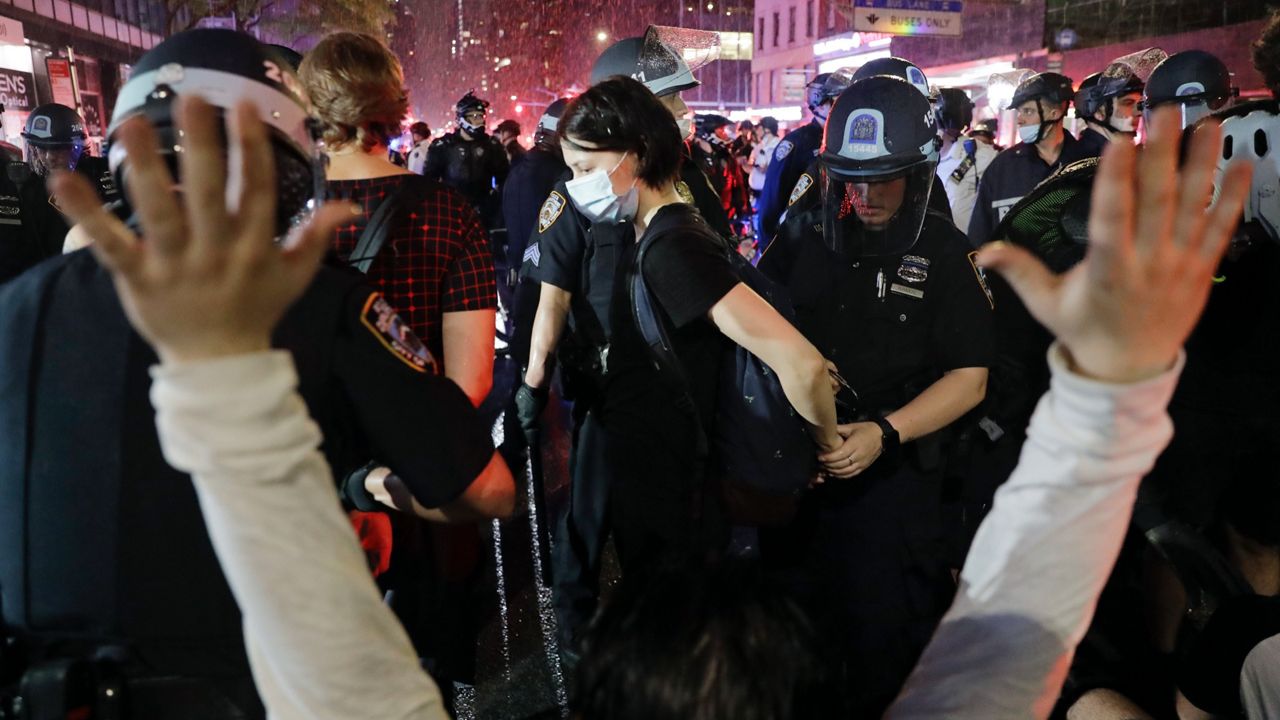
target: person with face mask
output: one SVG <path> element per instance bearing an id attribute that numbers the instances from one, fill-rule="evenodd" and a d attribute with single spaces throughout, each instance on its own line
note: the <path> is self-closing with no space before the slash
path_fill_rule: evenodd
<path id="1" fill-rule="evenodd" d="M 486 124 L 489 103 L 469 91 L 455 106 L 457 129 L 432 142 L 429 148 L 423 174 L 461 192 L 479 213 L 487 229 L 492 230 L 502 224 L 498 190 L 505 180 L 510 167 L 507 152 L 497 138 L 488 134 Z"/>
<path id="2" fill-rule="evenodd" d="M 42 260 L 61 254 L 70 225 L 48 190 L 47 181 L 56 170 L 72 170 L 84 174 L 94 182 L 104 203 L 116 201 L 119 197 L 106 161 L 86 154 L 84 122 L 73 109 L 53 102 L 36 108 L 29 116 L 22 135 L 27 146 L 28 175 L 18 186 L 22 215 L 21 234 L 5 233 L 4 245 L 14 244 L 0 252 L 0 281 L 13 277 Z"/>
<path id="3" fill-rule="evenodd" d="M 811 114 L 809 123 L 788 133 L 777 145 L 767 168 L 764 184 L 758 203 L 757 234 L 763 251 L 776 233 L 793 192 L 805 171 L 817 155 L 822 140 L 823 126 L 835 98 L 848 84 L 848 74 L 821 73 L 806 85 L 806 104 Z M 840 77 L 843 81 L 833 82 Z"/>
<path id="4" fill-rule="evenodd" d="M 1083 92 L 1087 95 L 1085 107 L 1076 106 L 1077 117 L 1083 117 L 1090 130 L 1080 138 L 1089 149 L 1091 157 L 1099 155 L 1106 143 L 1116 141 L 1136 142 L 1140 115 L 1140 109 L 1145 83 L 1137 68 L 1128 61 L 1131 55 L 1111 63 Z M 1163 51 L 1150 50 L 1143 53 L 1154 52 L 1163 57 Z"/>
<path id="5" fill-rule="evenodd" d="M 598 409 L 610 364 L 613 321 L 610 309 L 617 266 L 628 238 L 623 201 L 608 192 L 586 200 L 578 189 L 579 202 L 571 202 L 571 189 L 564 178 L 548 193 L 538 213 L 536 229 L 525 252 L 522 275 L 541 283 L 523 381 L 515 396 L 520 423 L 527 437 L 538 433 L 540 416 L 547 403 L 555 356 L 566 397 L 573 401 L 573 435 L 570 464 L 571 486 L 568 512 L 556 523 L 553 563 L 553 595 L 564 657 L 571 663 L 578 633 L 595 611 L 598 592 L 599 564 L 607 536 L 605 518 L 609 500 L 608 473 L 597 428 L 585 422 Z M 596 83 L 617 75 L 640 80 L 679 128 L 674 138 L 663 135 L 683 158 L 674 187 L 683 201 L 695 207 L 714 232 L 726 239 L 730 231 L 720 200 L 697 165 L 687 160 L 692 120 L 679 92 L 699 86 L 682 52 L 662 39 L 706 41 L 697 31 L 676 29 L 674 36 L 662 35 L 670 29 L 650 27 L 643 36 L 621 40 L 598 57 L 590 75 Z"/>
<path id="6" fill-rule="evenodd" d="M 992 234 L 999 222 L 1013 205 L 1056 169 L 1092 155 L 1063 128 L 1063 122 L 1074 93 L 1071 80 L 1059 73 L 1046 72 L 1030 76 L 1018 85 L 1009 106 L 1017 112 L 1019 143 L 1003 151 L 993 160 L 979 183 L 978 194 L 968 229 L 968 237 L 976 248 L 993 239 Z"/>
<path id="7" fill-rule="evenodd" d="M 764 255 L 759 268 L 786 286 L 796 309 L 796 326 L 835 366 L 858 394 L 857 414 L 841 418 L 845 449 L 830 459 L 856 473 L 850 482 L 827 482 L 802 498 L 796 518 L 785 527 L 761 530 L 761 554 L 768 568 L 791 586 L 814 614 L 839 657 L 852 718 L 880 717 L 903 683 L 950 601 L 954 588 L 944 550 L 942 482 L 950 426 L 983 400 L 991 358 L 992 308 L 989 292 L 962 235 L 947 217 L 927 210 L 938 160 L 936 119 L 925 96 L 899 77 L 876 76 L 856 81 L 837 99 L 827 123 L 819 179 L 822 202 L 793 218 L 808 231 L 789 255 Z"/>

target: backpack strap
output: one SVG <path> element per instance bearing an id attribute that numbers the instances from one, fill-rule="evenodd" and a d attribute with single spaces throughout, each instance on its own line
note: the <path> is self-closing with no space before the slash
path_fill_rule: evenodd
<path id="1" fill-rule="evenodd" d="M 349 265 L 365 275 L 386 242 L 391 226 L 391 221 L 411 193 L 421 194 L 410 189 L 410 185 L 416 184 L 411 180 L 397 185 L 381 202 L 370 218 L 347 261 Z"/>

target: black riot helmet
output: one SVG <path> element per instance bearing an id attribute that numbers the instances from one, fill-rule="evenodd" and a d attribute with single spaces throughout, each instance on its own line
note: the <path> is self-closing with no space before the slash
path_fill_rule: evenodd
<path id="1" fill-rule="evenodd" d="M 974 107 L 974 103 L 964 91 L 958 88 L 944 88 L 939 91 L 938 98 L 935 108 L 936 121 L 940 130 L 955 135 L 959 135 L 972 123 Z"/>
<path id="2" fill-rule="evenodd" d="M 294 222 L 323 198 L 324 184 L 323 166 L 315 143 L 304 94 L 287 61 L 248 34 L 230 30 L 198 28 L 173 35 L 142 56 L 118 96 L 108 133 L 111 144 L 109 162 L 117 187 L 124 189 L 129 183 L 129 164 L 123 146 L 113 140 L 123 121 L 140 114 L 154 126 L 160 140 L 159 145 L 173 175 L 178 177 L 176 156 L 184 143 L 175 123 L 173 101 L 181 95 L 198 95 L 222 113 L 232 110 L 241 100 L 253 102 L 267 128 L 275 162 L 278 204 L 277 236 L 283 236 Z M 121 209 L 126 217 L 131 214 L 127 205 Z"/>
<path id="3" fill-rule="evenodd" d="M 720 141 L 715 133 L 719 129 L 726 126 L 732 126 L 733 122 L 729 118 L 716 114 L 700 114 L 695 116 L 695 127 L 697 133 L 702 139 Z"/>
<path id="4" fill-rule="evenodd" d="M 1144 114 L 1148 115 L 1152 109 L 1161 105 L 1176 102 L 1182 107 L 1182 128 L 1188 127 L 1212 112 L 1221 108 L 1233 97 L 1239 94 L 1238 88 L 1232 86 L 1231 74 L 1226 66 L 1219 58 L 1205 51 L 1192 50 L 1174 54 L 1156 66 L 1149 77 L 1144 90 L 1143 107 Z"/>
<path id="5" fill-rule="evenodd" d="M 698 68 L 718 58 L 720 50 L 720 37 L 716 32 L 650 25 L 643 36 L 623 39 L 604 51 L 594 63 L 590 75 L 592 86 L 613 76 L 626 76 L 641 82 L 657 97 L 663 97 L 691 89 L 700 85 L 692 73 Z"/>
<path id="6" fill-rule="evenodd" d="M 1094 113 L 1101 112 L 1104 117 L 1097 121 L 1109 131 L 1130 134 L 1137 133 L 1137 107 L 1147 79 L 1155 68 L 1169 56 L 1160 48 L 1149 48 L 1116 59 L 1107 66 L 1090 92 Z M 1125 115 L 1118 114 L 1117 110 L 1123 101 L 1131 110 Z M 1140 96 L 1136 99 L 1127 98 L 1135 95 Z"/>
<path id="7" fill-rule="evenodd" d="M 825 122 L 830 111 L 823 108 L 828 101 L 834 101 L 853 81 L 852 73 L 844 68 L 834 72 L 817 74 L 806 86 L 806 105 L 816 118 Z"/>
<path id="8" fill-rule="evenodd" d="M 1037 100 L 1036 104 L 1039 120 L 1037 131 L 1033 139 L 1022 137 L 1023 141 L 1033 144 L 1041 141 L 1052 124 L 1060 122 L 1065 118 L 1066 106 L 1072 102 L 1074 93 L 1071 79 L 1058 73 L 1050 72 L 1043 72 L 1028 77 L 1017 86 L 1009 106 L 1015 110 L 1028 101 Z M 1054 120 L 1045 120 L 1043 107 L 1045 103 L 1055 106 L 1061 106 L 1064 115 Z"/>
<path id="9" fill-rule="evenodd" d="M 83 152 L 86 138 L 83 120 L 77 112 L 71 108 L 57 103 L 49 103 L 38 107 L 30 113 L 21 135 L 28 146 L 28 162 L 32 170 L 38 174 L 45 175 L 56 169 L 74 170 Z"/>
<path id="10" fill-rule="evenodd" d="M 551 103 L 540 118 L 534 136 L 534 145 L 540 148 L 559 152 L 558 123 L 569 101 L 565 98 L 560 98 Z"/>
<path id="11" fill-rule="evenodd" d="M 1087 122 L 1096 122 L 1094 115 L 1098 108 L 1096 100 L 1092 91 L 1097 85 L 1102 75 L 1100 71 L 1084 78 L 1077 89 L 1073 103 L 1076 117 Z"/>
<path id="12" fill-rule="evenodd" d="M 877 75 L 853 83 L 836 101 L 826 125 L 820 159 L 822 196 L 824 205 L 824 239 L 833 250 L 851 256 L 899 255 L 912 247 L 921 232 L 938 157 L 937 123 L 926 96 L 901 78 Z M 900 201 L 896 210 L 889 206 L 900 192 Z"/>
<path id="13" fill-rule="evenodd" d="M 476 96 L 474 91 L 470 91 L 455 104 L 455 117 L 460 127 L 472 136 L 483 136 L 486 132 L 486 127 L 483 120 L 478 124 L 469 123 L 466 119 L 467 114 L 477 110 L 487 115 L 490 104 L 486 101 Z"/>
<path id="14" fill-rule="evenodd" d="M 924 72 L 917 66 L 909 61 L 899 57 L 887 57 L 874 59 L 860 66 L 852 77 L 854 81 L 879 75 L 887 75 L 900 78 L 913 86 L 927 98 L 931 96 L 928 80 Z"/>

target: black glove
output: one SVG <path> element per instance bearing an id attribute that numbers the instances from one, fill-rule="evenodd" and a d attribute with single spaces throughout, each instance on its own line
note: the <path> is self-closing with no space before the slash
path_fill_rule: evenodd
<path id="1" fill-rule="evenodd" d="M 539 419 L 547 404 L 549 394 L 547 388 L 534 388 L 522 382 L 514 397 L 518 421 L 522 430 L 528 432 L 537 430 L 539 426 Z"/>
<path id="2" fill-rule="evenodd" d="M 349 474 L 342 483 L 340 489 L 340 496 L 344 505 L 363 512 L 375 512 L 388 510 L 386 506 L 376 500 L 372 494 L 366 489 L 365 482 L 368 474 L 380 466 L 378 462 L 372 461 Z"/>

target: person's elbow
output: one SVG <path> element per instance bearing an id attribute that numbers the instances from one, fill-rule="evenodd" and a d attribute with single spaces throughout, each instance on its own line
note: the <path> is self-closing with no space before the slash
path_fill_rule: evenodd
<path id="1" fill-rule="evenodd" d="M 957 377 L 962 381 L 961 388 L 963 392 L 962 402 L 967 411 L 977 406 L 985 399 L 987 391 L 989 374 L 988 368 L 982 367 L 970 367 L 950 371 L 946 374 Z"/>
<path id="2" fill-rule="evenodd" d="M 514 479 L 510 470 L 500 454 L 495 451 L 492 455 L 488 464 L 463 492 L 461 496 L 441 508 L 441 514 L 446 522 L 461 522 L 498 519 L 503 520 L 510 518 L 514 512 L 516 503 L 516 491 Z"/>

